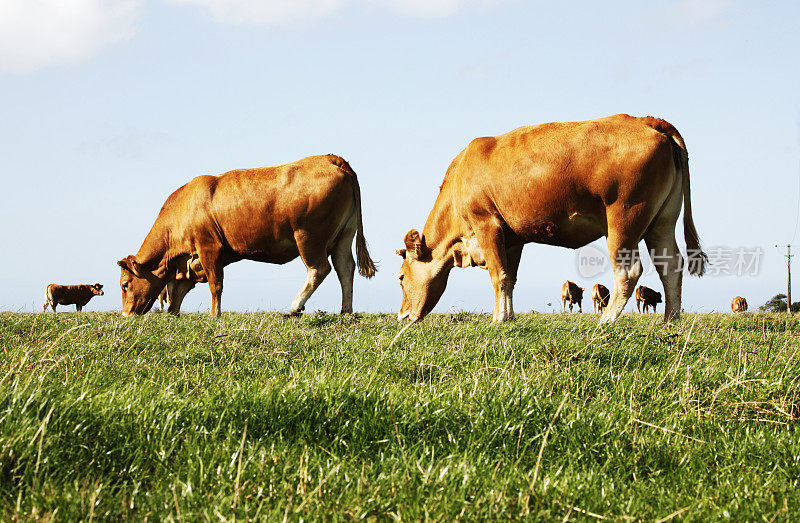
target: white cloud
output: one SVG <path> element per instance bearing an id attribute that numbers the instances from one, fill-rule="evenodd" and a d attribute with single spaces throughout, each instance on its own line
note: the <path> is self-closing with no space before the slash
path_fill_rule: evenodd
<path id="1" fill-rule="evenodd" d="M 94 55 L 104 46 L 131 38 L 134 33 L 141 0 L 0 0 L 0 72 L 24 73 L 51 66 L 65 65 L 80 62 Z"/>
<path id="2" fill-rule="evenodd" d="M 210 12 L 215 19 L 223 22 L 236 24 L 276 26 L 288 22 L 320 18 L 344 7 L 351 0 L 167 0 L 173 3 L 198 6 Z"/>
<path id="3" fill-rule="evenodd" d="M 25 73 L 49 67 L 79 63 L 95 55 L 105 46 L 134 37 L 141 8 L 145 0 L 0 0 L 0 73 Z M 430 18 L 449 16 L 466 7 L 472 6 L 484 7 L 517 0 L 162 0 L 170 3 L 195 6 L 207 11 L 216 19 L 224 23 L 274 27 L 314 21 L 349 7 L 372 11 L 385 10 L 411 16 Z"/>
<path id="4" fill-rule="evenodd" d="M 508 3 L 515 0 L 379 0 L 378 2 L 393 11 L 409 15 L 423 17 L 442 17 L 451 15 L 464 8 L 470 6 L 477 6 L 486 7 L 502 3 Z M 366 2 L 371 4 L 376 2 Z"/>
<path id="5" fill-rule="evenodd" d="M 678 26 L 692 26 L 716 22 L 728 15 L 728 14 L 736 4 L 736 0 L 677 0 L 666 5 L 664 9 L 664 15 L 668 23 Z"/>
<path id="6" fill-rule="evenodd" d="M 702 0 L 704 1 L 681 0 L 677 5 L 678 10 L 682 12 L 687 22 L 691 24 L 698 24 L 714 20 L 724 15 L 734 4 L 734 0 Z"/>
<path id="7" fill-rule="evenodd" d="M 270 26 L 279 26 L 287 23 L 306 22 L 319 19 L 350 6 L 355 6 L 371 10 L 384 9 L 408 15 L 428 18 L 448 16 L 469 5 L 490 5 L 513 0 L 167 0 L 173 3 L 198 6 L 210 12 L 215 19 L 227 23 Z"/>

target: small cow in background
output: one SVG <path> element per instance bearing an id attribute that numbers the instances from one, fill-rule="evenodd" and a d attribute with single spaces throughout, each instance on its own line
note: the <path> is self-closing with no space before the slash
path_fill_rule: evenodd
<path id="1" fill-rule="evenodd" d="M 97 283 L 93 285 L 84 284 L 80 285 L 63 285 L 51 284 L 46 287 L 46 299 L 43 308 L 44 313 L 49 305 L 55 313 L 57 305 L 76 305 L 77 312 L 81 312 L 83 307 L 95 296 L 103 296 L 102 284 Z"/>
<path id="2" fill-rule="evenodd" d="M 647 313 L 648 307 L 652 307 L 654 314 L 656 311 L 656 304 L 662 302 L 662 297 L 661 293 L 642 285 L 636 289 L 635 295 L 637 311 Z M 640 308 L 643 304 L 643 310 Z"/>
<path id="3" fill-rule="evenodd" d="M 569 311 L 572 313 L 573 304 L 577 304 L 580 312 L 582 313 L 582 306 L 583 292 L 584 288 L 580 287 L 576 284 L 570 281 L 566 281 L 562 286 L 562 312 L 566 312 L 566 303 L 569 302 Z"/>
<path id="4" fill-rule="evenodd" d="M 746 299 L 740 296 L 737 296 L 732 300 L 731 305 L 731 309 L 733 313 L 746 312 L 748 309 L 748 305 Z"/>
<path id="5" fill-rule="evenodd" d="M 603 313 L 609 302 L 610 297 L 610 293 L 608 288 L 601 284 L 595 284 L 592 289 L 592 299 L 595 313 Z"/>

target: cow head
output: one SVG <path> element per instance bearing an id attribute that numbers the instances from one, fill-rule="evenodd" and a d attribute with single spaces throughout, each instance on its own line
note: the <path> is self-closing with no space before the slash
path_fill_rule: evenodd
<path id="1" fill-rule="evenodd" d="M 166 283 L 165 279 L 144 268 L 132 254 L 117 262 L 121 269 L 120 285 L 122 292 L 122 304 L 123 316 L 129 316 L 135 314 L 143 314 L 150 310 Z"/>
<path id="2" fill-rule="evenodd" d="M 95 285 L 90 286 L 90 288 L 93 294 L 100 296 L 104 295 L 104 293 L 102 289 L 103 287 L 104 286 L 98 283 L 93 284 Z"/>
<path id="3" fill-rule="evenodd" d="M 657 303 L 661 303 L 662 301 L 662 296 L 661 292 L 654 292 L 654 302 Z"/>
<path id="4" fill-rule="evenodd" d="M 398 320 L 408 319 L 412 321 L 418 321 L 425 317 L 435 306 L 445 289 L 452 264 L 445 260 L 434 259 L 432 252 L 425 243 L 425 238 L 412 228 L 405 236 L 404 241 L 406 247 L 395 252 L 404 259 L 398 276 L 402 291 L 402 301 Z"/>

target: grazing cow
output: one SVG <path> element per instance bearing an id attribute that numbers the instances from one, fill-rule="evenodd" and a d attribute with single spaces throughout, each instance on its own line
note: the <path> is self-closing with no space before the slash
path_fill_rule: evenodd
<path id="1" fill-rule="evenodd" d="M 46 300 L 43 307 L 44 313 L 49 305 L 55 313 L 57 305 L 68 305 L 75 304 L 77 312 L 81 312 L 83 307 L 95 296 L 103 296 L 102 284 L 97 283 L 93 285 L 84 284 L 78 285 L 65 285 L 49 284 L 46 289 Z"/>
<path id="2" fill-rule="evenodd" d="M 601 284 L 595 284 L 592 289 L 592 298 L 594 310 L 595 313 L 599 312 L 602 313 L 608 305 L 610 297 L 610 293 L 607 287 Z"/>
<path id="3" fill-rule="evenodd" d="M 356 175 L 348 163 L 337 155 L 310 157 L 284 165 L 231 171 L 219 176 L 199 176 L 170 195 L 138 252 L 119 261 L 124 315 L 142 314 L 148 311 L 164 288 L 169 285 L 169 311 L 178 315 L 184 295 L 199 282 L 208 282 L 212 299 L 211 314 L 220 315 L 224 266 L 243 259 L 282 264 L 300 256 L 307 268 L 307 280 L 290 307 L 291 314 L 300 314 L 309 298 L 331 270 L 330 256 L 342 287 L 342 313 L 352 313 L 353 276 L 356 265 L 351 252 L 354 236 L 359 273 L 368 278 L 375 274 L 376 268 L 369 255 L 363 233 L 360 190 Z"/>
<path id="4" fill-rule="evenodd" d="M 573 304 L 577 304 L 580 312 L 582 313 L 582 301 L 584 288 L 580 287 L 576 284 L 570 281 L 566 281 L 562 286 L 562 312 L 566 312 L 566 303 L 569 303 L 569 312 L 572 313 Z"/>
<path id="5" fill-rule="evenodd" d="M 652 307 L 654 314 L 656 311 L 656 304 L 662 302 L 662 297 L 661 293 L 642 285 L 641 285 L 636 289 L 635 298 L 638 312 L 647 313 L 647 308 Z M 643 311 L 639 306 L 643 305 Z"/>
<path id="6" fill-rule="evenodd" d="M 731 309 L 733 313 L 746 312 L 748 309 L 748 305 L 746 299 L 740 296 L 737 296 L 732 300 L 731 305 Z"/>
<path id="7" fill-rule="evenodd" d="M 517 129 L 501 136 L 474 139 L 451 163 L 422 234 L 412 228 L 404 238 L 405 248 L 397 251 L 403 260 L 399 276 L 403 297 L 398 317 L 418 321 L 430 312 L 440 299 L 452 268 L 476 266 L 488 269 L 495 296 L 493 321 L 504 321 L 513 317 L 512 295 L 524 243 L 534 242 L 577 249 L 605 235 L 614 272 L 613 293 L 600 321 L 610 322 L 616 319 L 633 293 L 642 270 L 638 245 L 643 238 L 651 251 L 658 252 L 663 265 L 660 275 L 666 294 L 666 320 L 677 320 L 680 314 L 683 259 L 675 239 L 675 225 L 683 207 L 685 241 L 690 254 L 689 273 L 703 275 L 708 258 L 702 251 L 692 217 L 687 150 L 680 134 L 669 122 L 651 117 L 637 118 L 622 114 L 584 122 L 553 123 Z"/>

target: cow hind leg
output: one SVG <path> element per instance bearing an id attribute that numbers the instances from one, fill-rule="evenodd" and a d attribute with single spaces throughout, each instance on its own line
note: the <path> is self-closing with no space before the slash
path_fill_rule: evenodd
<path id="1" fill-rule="evenodd" d="M 304 309 L 306 303 L 313 293 L 331 271 L 331 265 L 328 261 L 324 242 L 318 242 L 311 238 L 303 231 L 296 231 L 295 236 L 300 256 L 306 266 L 307 272 L 307 278 L 302 288 L 291 304 L 290 315 L 299 315 Z"/>
<path id="2" fill-rule="evenodd" d="M 665 321 L 670 322 L 679 320 L 681 309 L 682 273 L 684 262 L 674 236 L 674 229 L 670 227 L 669 231 L 650 230 L 644 237 L 653 262 L 663 286 L 665 295 Z M 656 313 L 656 308 L 653 304 L 653 312 Z"/>
<path id="3" fill-rule="evenodd" d="M 614 283 L 609 302 L 601 317 L 601 323 L 610 323 L 618 318 L 634 291 L 639 278 L 643 272 L 639 255 L 638 242 L 634 240 L 625 240 L 610 234 L 608 240 L 609 254 L 614 274 Z"/>
<path id="4" fill-rule="evenodd" d="M 351 231 L 345 231 L 335 245 L 331 257 L 332 262 L 341 286 L 342 296 L 342 301 L 341 314 L 353 314 L 353 289 L 355 266 L 355 262 L 352 253 L 352 244 L 355 233 L 355 229 Z"/>

